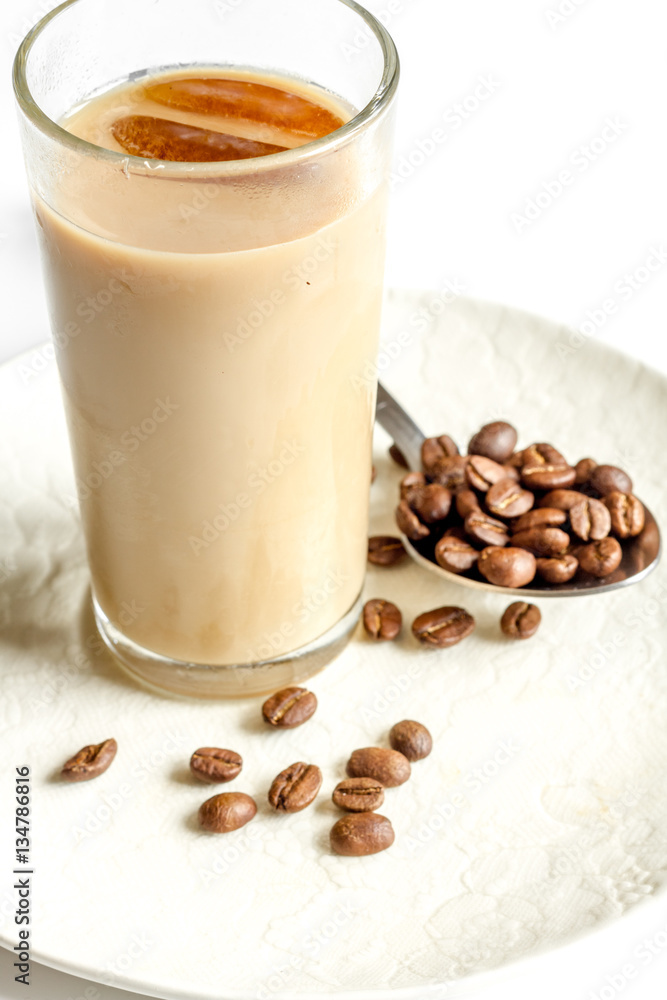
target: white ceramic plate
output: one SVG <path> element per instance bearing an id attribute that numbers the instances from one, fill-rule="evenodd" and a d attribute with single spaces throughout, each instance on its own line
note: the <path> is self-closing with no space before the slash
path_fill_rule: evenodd
<path id="1" fill-rule="evenodd" d="M 260 700 L 204 704 L 152 696 L 132 684 L 94 644 L 87 578 L 54 364 L 45 348 L 0 369 L 0 644 L 2 788 L 10 787 L 16 765 L 33 768 L 33 958 L 58 968 L 158 997 L 221 1000 L 279 997 L 449 997 L 471 992 L 520 958 L 536 955 L 620 916 L 660 888 L 667 869 L 667 675 L 664 669 L 667 598 L 664 567 L 627 592 L 544 603 L 542 631 L 530 642 L 515 643 L 500 636 L 498 621 L 508 599 L 442 582 L 408 560 L 391 570 L 370 568 L 366 596 L 395 600 L 407 622 L 399 642 L 377 646 L 358 635 L 342 656 L 311 683 L 321 706 L 306 727 L 267 733 L 259 715 Z M 573 347 L 568 331 L 537 318 L 488 304 L 459 301 L 446 306 L 436 293 L 392 295 L 379 362 L 382 377 L 428 433 L 448 432 L 463 444 L 482 422 L 505 416 L 520 428 L 520 445 L 551 439 L 572 461 L 587 455 L 627 467 L 659 522 L 665 525 L 667 382 L 652 371 L 593 342 Z M 434 754 L 414 766 L 410 782 L 388 792 L 383 810 L 393 821 L 397 842 L 388 852 L 370 858 L 339 858 L 328 851 L 328 831 L 338 815 L 329 798 L 352 748 L 385 743 L 389 727 L 401 718 L 421 719 L 434 733 Z M 248 827 L 227 836 L 205 835 L 193 821 L 199 804 L 213 791 L 190 780 L 186 763 L 193 749 L 206 744 L 229 746 L 244 755 L 244 770 L 233 786 L 257 796 L 260 813 Z M 271 815 L 264 797 L 276 772 L 297 759 L 320 764 L 326 781 L 316 805 L 295 816 Z M 474 635 L 449 651 L 425 651 L 409 635 L 415 614 L 443 604 L 465 604 L 478 620 Z M 113 735 L 119 742 L 118 757 L 107 774 L 89 784 L 62 786 L 53 775 L 78 747 Z M 386 438 L 378 431 L 371 531 L 391 532 L 399 471 L 386 457 Z M 15 944 L 13 876 L 5 864 L 0 872 L 0 944 Z M 2 823 L 0 854 L 13 859 L 13 831 Z"/>

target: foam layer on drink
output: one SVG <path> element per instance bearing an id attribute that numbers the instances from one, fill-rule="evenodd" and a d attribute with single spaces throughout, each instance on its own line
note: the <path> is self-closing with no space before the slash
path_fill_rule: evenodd
<path id="1" fill-rule="evenodd" d="M 57 205 L 35 200 L 94 592 L 104 612 L 131 640 L 176 660 L 224 664 L 254 662 L 290 652 L 321 636 L 349 610 L 360 592 L 365 571 L 371 440 L 375 392 L 373 368 L 379 324 L 384 252 L 384 185 L 364 186 L 354 150 L 344 146 L 322 161 L 267 170 L 268 156 L 247 161 L 248 173 L 236 176 L 172 176 L 162 170 L 128 174 L 120 165 L 92 165 L 72 182 L 64 177 Z M 92 141 L 127 113 L 138 113 L 131 88 L 93 100 L 70 121 L 70 128 Z M 263 142 L 277 135 L 250 135 L 256 124 L 242 121 L 245 138 Z"/>

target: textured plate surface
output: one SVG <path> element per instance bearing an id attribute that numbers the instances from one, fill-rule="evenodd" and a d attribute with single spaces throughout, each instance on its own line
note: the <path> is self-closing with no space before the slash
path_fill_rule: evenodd
<path id="1" fill-rule="evenodd" d="M 266 733 L 258 699 L 229 703 L 192 703 L 150 695 L 125 678 L 95 642 L 86 571 L 54 365 L 46 348 L 0 370 L 0 720 L 3 788 L 13 785 L 14 766 L 31 765 L 33 789 L 33 957 L 48 964 L 159 997 L 210 1000 L 281 997 L 455 996 L 459 988 L 441 985 L 505 965 L 614 919 L 659 888 L 667 871 L 667 673 L 664 668 L 667 592 L 665 565 L 627 592 L 545 604 L 538 637 L 522 644 L 502 638 L 498 622 L 508 598 L 444 583 L 408 559 L 393 569 L 370 568 L 366 596 L 393 599 L 404 613 L 403 635 L 395 644 L 374 645 L 359 633 L 343 655 L 311 683 L 321 707 L 302 729 Z M 661 525 L 666 523 L 664 427 L 667 423 L 667 382 L 654 372 L 593 342 L 572 348 L 567 329 L 493 305 L 461 301 L 445 306 L 435 293 L 392 295 L 378 365 L 383 379 L 427 433 L 449 433 L 462 444 L 487 420 L 505 418 L 518 425 L 521 446 L 550 439 L 572 462 L 585 455 L 626 467 Z M 419 719 L 434 733 L 434 754 L 414 766 L 410 782 L 387 792 L 382 812 L 393 820 L 397 842 L 388 852 L 369 858 L 339 858 L 328 851 L 328 831 L 338 815 L 329 798 L 352 748 L 385 744 L 390 725 L 403 718 Z M 192 750 L 203 745 L 226 746 L 243 754 L 244 771 L 231 787 L 257 796 L 259 815 L 247 828 L 223 837 L 200 833 L 193 817 L 212 788 L 193 783 L 186 766 Z M 270 815 L 265 795 L 276 772 L 297 759 L 317 763 L 324 772 L 324 787 L 315 805 L 294 816 Z M 445 604 L 464 605 L 477 617 L 477 631 L 463 643 L 442 652 L 420 649 L 408 628 L 416 613 Z M 116 761 L 100 780 L 65 787 L 54 779 L 60 764 L 80 747 L 114 735 L 120 745 Z M 372 533 L 395 532 L 392 514 L 401 473 L 386 456 L 387 437 L 377 432 L 377 479 L 372 489 Z M 0 874 L 0 944 L 15 944 L 13 877 L 5 865 Z M 2 823 L 1 856 L 13 858 L 13 831 Z"/>

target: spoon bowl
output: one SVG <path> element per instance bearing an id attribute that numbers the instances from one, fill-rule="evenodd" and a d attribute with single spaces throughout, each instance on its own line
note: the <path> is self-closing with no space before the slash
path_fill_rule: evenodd
<path id="1" fill-rule="evenodd" d="M 657 565 L 661 556 L 661 537 L 657 523 L 651 512 L 645 507 L 645 526 L 639 535 L 622 543 L 623 554 L 621 562 L 615 571 L 607 577 L 599 578 L 579 571 L 572 580 L 561 584 L 550 584 L 537 578 L 528 586 L 517 588 L 504 587 L 489 583 L 476 571 L 470 571 L 470 575 L 457 574 L 443 568 L 423 554 L 411 540 L 399 532 L 406 551 L 416 563 L 445 580 L 478 590 L 528 597 L 571 597 L 608 592 L 637 583 L 647 576 Z M 412 419 L 388 391 L 380 384 L 378 391 L 376 419 L 392 437 L 405 456 L 412 470 L 420 467 L 420 449 L 425 436 Z"/>

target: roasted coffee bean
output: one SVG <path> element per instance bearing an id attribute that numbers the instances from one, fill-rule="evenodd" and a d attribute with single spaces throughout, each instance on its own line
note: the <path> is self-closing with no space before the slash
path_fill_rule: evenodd
<path id="1" fill-rule="evenodd" d="M 514 452 L 510 457 L 505 464 L 508 464 L 515 468 L 519 470 L 521 469 L 524 463 L 524 450 L 520 450 Z"/>
<path id="2" fill-rule="evenodd" d="M 579 564 L 577 558 L 573 555 L 569 553 L 562 556 L 550 558 L 538 558 L 536 561 L 538 574 L 549 584 L 558 584 L 567 582 L 574 577 L 578 569 Z"/>
<path id="3" fill-rule="evenodd" d="M 237 753 L 230 750 L 211 747 L 204 747 L 195 751 L 190 760 L 190 770 L 199 779 L 208 783 L 224 783 L 233 780 L 241 772 L 243 764 L 242 757 Z"/>
<path id="4" fill-rule="evenodd" d="M 504 546 L 509 540 L 509 530 L 506 524 L 487 515 L 481 511 L 473 511 L 464 519 L 464 528 L 467 536 L 484 545 L 493 545 Z"/>
<path id="5" fill-rule="evenodd" d="M 555 488 L 568 487 L 574 483 L 576 473 L 561 454 L 551 445 L 544 443 L 539 443 L 526 448 L 523 454 L 524 464 L 521 471 L 521 481 L 528 489 L 542 489 L 551 490 Z"/>
<path id="6" fill-rule="evenodd" d="M 370 637 L 376 640 L 394 640 L 400 632 L 402 624 L 402 615 L 397 606 L 391 602 L 381 599 L 370 599 L 363 607 L 363 623 L 365 630 Z"/>
<path id="7" fill-rule="evenodd" d="M 460 540 L 466 541 L 467 537 L 463 525 L 455 525 L 446 529 L 442 537 L 453 538 Z"/>
<path id="8" fill-rule="evenodd" d="M 604 497 L 604 502 L 610 513 L 612 530 L 620 539 L 625 539 L 639 535 L 645 526 L 645 513 L 643 505 L 634 495 L 617 491 L 613 491 Z"/>
<path id="9" fill-rule="evenodd" d="M 457 537 L 446 533 L 438 542 L 435 547 L 435 559 L 439 565 L 451 572 L 460 573 L 468 571 L 475 565 L 479 553 L 468 542 Z"/>
<path id="10" fill-rule="evenodd" d="M 277 810 L 291 813 L 300 811 L 312 803 L 316 797 L 322 784 L 322 775 L 320 770 L 316 765 L 297 762 L 280 772 L 273 781 L 268 794 L 269 803 Z"/>
<path id="11" fill-rule="evenodd" d="M 566 512 L 570 511 L 572 507 L 581 502 L 583 494 L 577 491 L 568 489 L 556 489 L 551 491 L 541 498 L 538 505 L 539 508 L 543 508 L 558 509 Z"/>
<path id="12" fill-rule="evenodd" d="M 456 490 L 455 501 L 456 511 L 461 518 L 465 518 L 467 514 L 473 511 L 478 511 L 481 509 L 477 495 L 472 489 L 464 487 Z"/>
<path id="13" fill-rule="evenodd" d="M 515 533 L 511 539 L 511 544 L 516 547 L 526 549 L 539 557 L 551 557 L 563 555 L 570 546 L 570 536 L 560 528 L 539 526 Z"/>
<path id="14" fill-rule="evenodd" d="M 513 453 L 517 440 L 517 432 L 511 424 L 503 421 L 496 421 L 485 425 L 471 438 L 468 447 L 469 454 L 484 456 L 494 461 L 502 464 L 509 460 Z"/>
<path id="15" fill-rule="evenodd" d="M 567 518 L 567 512 L 554 508 L 539 508 L 530 511 L 518 519 L 513 525 L 512 530 L 516 533 L 538 527 L 558 527 L 566 522 Z"/>
<path id="16" fill-rule="evenodd" d="M 398 527 L 411 541 L 418 541 L 428 537 L 429 533 L 428 527 L 422 523 L 418 517 L 410 507 L 407 500 L 401 500 L 395 511 L 395 519 Z"/>
<path id="17" fill-rule="evenodd" d="M 100 775 L 106 771 L 116 756 L 117 744 L 115 739 L 108 739 L 97 745 L 87 745 L 80 750 L 64 764 L 61 773 L 62 779 L 72 782 L 77 782 L 90 780 Z"/>
<path id="18" fill-rule="evenodd" d="M 389 740 L 391 747 L 404 755 L 411 763 L 427 757 L 432 751 L 432 737 L 427 728 L 421 723 L 411 720 L 403 720 L 392 727 L 389 734 Z"/>
<path id="19" fill-rule="evenodd" d="M 313 693 L 301 687 L 291 686 L 276 692 L 265 701 L 262 707 L 262 713 L 266 722 L 275 727 L 284 728 L 294 728 L 303 724 L 313 715 L 317 707 L 317 698 Z"/>
<path id="20" fill-rule="evenodd" d="M 337 784 L 332 795 L 332 799 L 335 805 L 349 812 L 358 813 L 374 811 L 381 806 L 384 801 L 384 786 L 374 778 L 366 777 L 356 777 L 343 780 Z"/>
<path id="21" fill-rule="evenodd" d="M 523 450 L 522 456 L 523 456 L 522 468 L 539 466 L 546 464 L 554 464 L 559 465 L 568 464 L 561 452 L 549 443 L 535 443 Z"/>
<path id="22" fill-rule="evenodd" d="M 584 541 L 599 540 L 607 536 L 611 528 L 611 518 L 609 510 L 602 502 L 594 498 L 582 497 L 580 503 L 574 505 L 569 512 L 570 523 L 575 536 Z"/>
<path id="23" fill-rule="evenodd" d="M 491 583 L 502 587 L 519 588 L 525 586 L 533 580 L 536 570 L 536 561 L 534 555 L 528 550 L 517 547 L 510 547 L 502 548 L 495 546 L 490 546 L 482 550 L 478 558 L 478 567 L 483 576 Z"/>
<path id="24" fill-rule="evenodd" d="M 453 491 L 466 483 L 465 474 L 469 458 L 458 455 L 453 456 L 440 459 L 428 470 L 428 476 L 431 481 L 444 486 Z"/>
<path id="25" fill-rule="evenodd" d="M 350 813 L 337 821 L 330 832 L 330 842 L 332 850 L 339 855 L 348 856 L 361 856 L 374 854 L 383 851 L 393 844 L 395 836 L 391 822 L 386 818 L 374 812 L 365 812 L 361 813 Z"/>
<path id="26" fill-rule="evenodd" d="M 622 469 L 609 465 L 598 465 L 592 472 L 587 483 L 603 497 L 615 491 L 631 494 L 633 489 L 633 484 L 631 479 Z"/>
<path id="27" fill-rule="evenodd" d="M 592 471 L 596 468 L 597 464 L 592 458 L 584 458 L 575 464 L 575 485 L 582 485 L 588 481 Z"/>
<path id="28" fill-rule="evenodd" d="M 428 484 L 423 472 L 411 471 L 404 476 L 400 484 L 400 499 L 406 499 L 407 495 L 416 487 L 422 487 Z"/>
<path id="29" fill-rule="evenodd" d="M 347 763 L 346 772 L 350 778 L 368 777 L 380 782 L 386 788 L 401 785 L 409 779 L 411 772 L 410 763 L 404 755 L 392 749 L 373 747 L 354 750 Z"/>
<path id="30" fill-rule="evenodd" d="M 245 793 L 235 792 L 227 792 L 215 795 L 204 802 L 199 809 L 198 816 L 200 825 L 209 832 L 218 833 L 226 833 L 239 829 L 253 819 L 257 811 L 257 807 L 253 798 Z"/>
<path id="31" fill-rule="evenodd" d="M 622 552 L 620 544 L 615 538 L 609 536 L 601 540 L 593 542 L 577 550 L 577 557 L 582 570 L 596 577 L 601 578 L 608 576 L 616 570 L 621 562 Z"/>
<path id="32" fill-rule="evenodd" d="M 442 436 L 425 439 L 421 447 L 421 453 L 422 465 L 427 474 L 442 458 L 450 458 L 459 455 L 459 450 L 452 438 L 447 435 L 440 435 Z"/>
<path id="33" fill-rule="evenodd" d="M 508 606 L 501 618 L 501 630 L 507 636 L 514 639 L 526 639 L 532 637 L 538 630 L 541 620 L 541 613 L 536 605 L 524 602 L 514 602 Z"/>
<path id="34" fill-rule="evenodd" d="M 485 499 L 486 505 L 490 512 L 498 517 L 510 518 L 522 515 L 531 509 L 534 503 L 534 494 L 523 488 L 513 479 L 505 478 L 489 488 Z"/>
<path id="35" fill-rule="evenodd" d="M 465 609 L 454 606 L 445 606 L 421 614 L 412 622 L 412 631 L 416 638 L 423 644 L 441 648 L 446 648 L 459 642 L 471 634 L 475 627 L 475 619 Z"/>
<path id="36" fill-rule="evenodd" d="M 388 451 L 391 458 L 398 466 L 405 469 L 409 469 L 409 465 L 401 449 L 393 442 Z"/>
<path id="37" fill-rule="evenodd" d="M 417 515 L 422 524 L 430 525 L 445 520 L 450 510 L 452 499 L 452 494 L 447 488 L 439 484 L 430 484 L 423 487 L 416 487 L 409 491 L 405 499 L 409 506 Z"/>
<path id="38" fill-rule="evenodd" d="M 505 478 L 509 479 L 516 483 L 520 483 L 520 470 L 510 464 L 506 463 L 502 465 L 505 472 Z"/>
<path id="39" fill-rule="evenodd" d="M 368 561 L 375 565 L 382 566 L 391 566 L 396 564 L 407 554 L 400 538 L 393 536 L 374 536 L 369 538 L 368 543 Z"/>
<path id="40" fill-rule="evenodd" d="M 506 471 L 502 465 L 490 459 L 483 456 L 471 455 L 466 466 L 466 480 L 470 486 L 482 492 L 486 492 L 489 488 L 503 479 L 507 478 Z"/>

